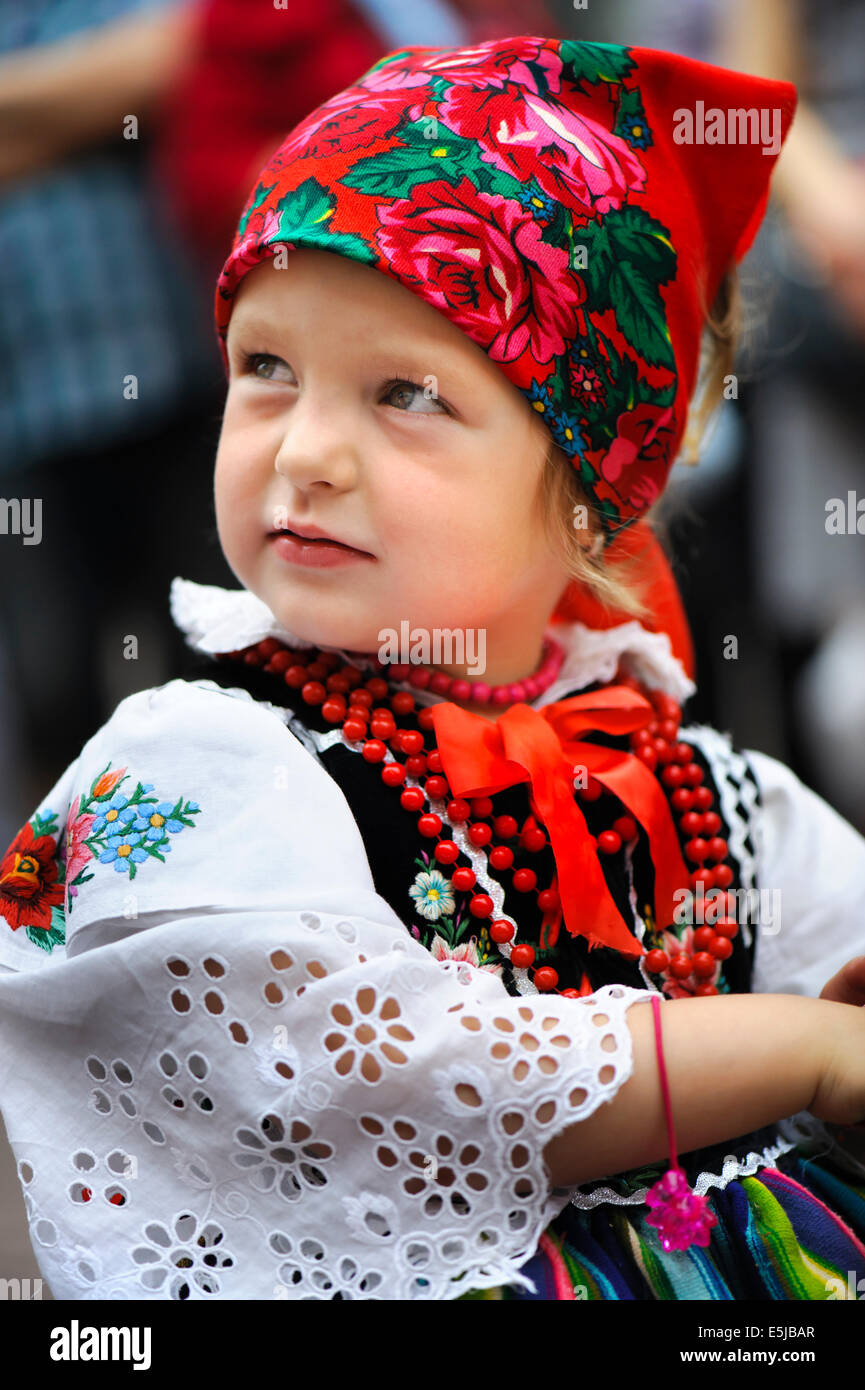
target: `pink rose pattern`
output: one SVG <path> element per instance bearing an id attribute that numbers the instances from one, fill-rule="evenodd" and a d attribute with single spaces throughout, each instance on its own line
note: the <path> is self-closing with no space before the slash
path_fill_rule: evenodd
<path id="1" fill-rule="evenodd" d="M 647 510 L 663 487 L 680 433 L 674 407 L 679 380 L 660 287 L 674 281 L 678 263 L 669 231 L 638 202 L 649 182 L 639 154 L 654 143 L 638 86 L 626 82 L 636 65 L 625 47 L 522 36 L 454 50 L 413 47 L 386 55 L 351 87 L 335 95 L 295 127 L 261 173 L 241 216 L 233 248 L 216 286 L 216 324 L 223 351 L 234 291 L 243 275 L 282 244 L 331 250 L 387 272 L 441 310 L 498 363 L 546 424 L 593 497 L 608 538 Z"/>

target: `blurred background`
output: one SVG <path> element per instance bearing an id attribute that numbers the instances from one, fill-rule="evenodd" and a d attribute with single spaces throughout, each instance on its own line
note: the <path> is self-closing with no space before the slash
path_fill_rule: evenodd
<path id="1" fill-rule="evenodd" d="M 798 84 L 801 105 L 776 171 L 771 211 L 742 271 L 746 329 L 736 366 L 737 397 L 723 402 L 697 467 L 675 466 L 664 512 L 665 533 L 695 638 L 699 691 L 689 715 L 730 731 L 736 743 L 778 757 L 865 832 L 865 27 L 864 0 L 434 0 L 0 0 L 0 846 L 7 846 L 65 768 L 125 695 L 176 676 L 188 653 L 168 614 L 168 589 L 173 576 L 237 587 L 218 545 L 212 501 L 212 475 L 225 383 L 211 319 L 214 284 L 258 168 L 296 122 L 389 51 L 407 44 L 455 46 L 523 33 L 657 47 Z M 11 1151 L 0 1136 L 0 1278 L 37 1276 Z M 827 502 L 837 497 L 854 519 L 846 534 L 827 531 Z"/>

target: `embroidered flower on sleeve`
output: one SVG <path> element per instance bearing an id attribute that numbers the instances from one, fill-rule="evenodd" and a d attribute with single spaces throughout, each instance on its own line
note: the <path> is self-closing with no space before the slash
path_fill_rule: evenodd
<path id="1" fill-rule="evenodd" d="M 94 819 L 92 833 L 97 836 L 106 831 L 116 832 L 125 829 L 131 821 L 135 820 L 138 814 L 136 808 L 129 806 L 129 798 L 118 793 L 113 796 L 108 804 Z M 153 789 L 149 784 L 141 789 L 145 791 Z"/>
<path id="2" fill-rule="evenodd" d="M 73 885 L 86 864 L 94 857 L 86 842 L 98 817 L 92 814 L 79 814 L 80 797 L 76 796 L 68 815 L 66 829 L 66 888 L 68 896 L 76 896 L 78 890 Z"/>
<path id="3" fill-rule="evenodd" d="M 118 789 L 129 778 L 125 768 L 109 772 L 110 764 L 92 785 L 90 793 L 79 806 L 77 800 L 67 830 L 67 843 L 75 847 L 78 872 L 74 877 L 67 866 L 68 899 L 67 909 L 72 908 L 71 898 L 76 895 L 78 886 L 92 878 L 92 873 L 82 877 L 81 871 L 86 863 L 85 854 L 134 879 L 139 867 L 151 857 L 165 863 L 164 855 L 172 850 L 167 836 L 196 826 L 191 817 L 201 812 L 198 803 L 179 798 L 174 802 L 149 795 L 155 785 L 138 782 L 128 794 Z"/>
<path id="4" fill-rule="evenodd" d="M 59 874 L 56 852 L 57 816 L 47 808 L 44 816 L 35 815 L 18 833 L 0 863 L 0 911 L 13 932 L 24 926 L 29 939 L 41 945 L 39 937 L 55 933 L 54 923 L 58 912 L 62 920 L 62 904 L 64 900 L 64 886 Z M 52 949 L 53 941 L 46 948 Z"/>
<path id="5" fill-rule="evenodd" d="M 65 923 L 81 887 L 94 876 L 91 864 L 109 864 L 132 879 L 149 858 L 164 861 L 172 847 L 168 838 L 196 825 L 192 817 L 200 813 L 199 804 L 180 797 L 174 801 L 149 795 L 154 785 L 139 782 L 127 793 L 118 789 L 129 778 L 125 767 L 111 770 L 110 762 L 92 783 L 88 794 L 74 797 L 61 833 L 57 815 L 48 808 L 37 814 L 22 828 L 0 862 L 0 913 L 13 931 L 23 926 L 30 942 L 49 953 L 55 945 L 66 944 Z"/>
<path id="6" fill-rule="evenodd" d="M 147 839 L 153 841 L 162 839 L 165 830 L 172 834 L 178 833 L 190 822 L 180 819 L 175 813 L 178 807 L 168 800 L 159 803 L 153 811 L 136 817 L 133 828 L 137 831 L 144 831 Z M 187 809 L 191 812 L 197 812 L 199 808 L 196 802 L 188 802 Z"/>
<path id="7" fill-rule="evenodd" d="M 136 864 L 144 863 L 148 856 L 146 851 L 140 847 L 141 836 L 132 834 L 112 836 L 108 840 L 108 847 L 99 857 L 99 862 L 106 864 L 112 863 L 117 872 L 128 872 L 132 875 Z M 170 845 L 165 845 L 166 852 L 171 849 Z"/>

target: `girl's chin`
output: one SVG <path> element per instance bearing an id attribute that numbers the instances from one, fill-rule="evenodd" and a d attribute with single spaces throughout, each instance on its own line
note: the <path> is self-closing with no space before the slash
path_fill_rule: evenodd
<path id="1" fill-rule="evenodd" d="M 259 575 L 260 582 L 250 583 L 238 575 L 239 582 L 263 602 L 282 626 L 297 637 L 309 643 L 360 654 L 376 652 L 380 645 L 379 632 L 386 628 L 399 630 L 399 617 L 394 618 L 392 603 L 383 603 L 384 615 L 379 623 L 366 605 L 361 606 L 356 588 L 353 594 L 346 569 L 346 582 L 339 593 L 312 593 L 306 584 L 282 581 L 274 584 L 273 573 Z"/>
<path id="2" fill-rule="evenodd" d="M 376 629 L 369 640 L 365 640 L 363 633 L 355 632 L 336 622 L 329 623 L 323 614 L 320 622 L 316 622 L 308 604 L 302 608 L 268 601 L 265 597 L 265 602 L 281 626 L 298 638 L 315 646 L 327 647 L 348 652 L 366 653 L 376 651 L 379 645 Z"/>

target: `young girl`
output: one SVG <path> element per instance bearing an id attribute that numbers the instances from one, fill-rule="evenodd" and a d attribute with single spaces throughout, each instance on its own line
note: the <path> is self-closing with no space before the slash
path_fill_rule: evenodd
<path id="1" fill-rule="evenodd" d="M 682 705 L 694 689 L 666 575 L 642 525 L 681 442 L 705 317 L 760 223 L 771 168 L 793 115 L 794 89 L 661 53 L 524 36 L 455 51 L 415 48 L 391 54 L 293 130 L 256 181 L 217 289 L 217 323 L 230 381 L 214 481 L 219 536 L 240 590 L 173 581 L 171 611 L 199 660 L 198 674 L 125 698 L 44 800 L 0 861 L 2 1102 L 39 1264 L 56 1298 L 852 1299 L 865 1272 L 865 1174 L 852 1145 L 865 1112 L 864 974 L 865 842 L 776 761 L 736 751 L 713 729 L 682 727 Z M 750 143 L 726 123 L 753 109 Z"/>

